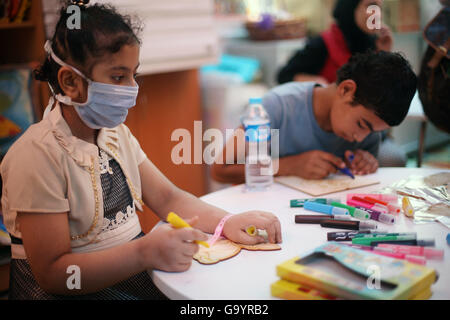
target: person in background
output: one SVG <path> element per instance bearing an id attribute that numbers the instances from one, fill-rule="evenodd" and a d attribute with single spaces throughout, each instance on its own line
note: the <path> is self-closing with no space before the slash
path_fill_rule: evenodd
<path id="1" fill-rule="evenodd" d="M 374 5 L 382 8 L 383 0 L 338 0 L 335 5 L 333 15 L 335 21 L 328 30 L 310 39 L 304 48 L 298 51 L 280 71 L 277 79 L 280 84 L 293 81 L 313 81 L 320 84 L 325 85 L 335 82 L 337 77 L 337 70 L 345 64 L 351 56 L 357 53 L 363 53 L 369 50 L 384 51 L 391 51 L 393 44 L 392 32 L 387 25 L 382 24 L 380 29 L 370 29 L 367 22 L 372 14 L 368 7 Z M 381 136 L 382 141 L 378 158 L 381 167 L 402 167 L 406 165 L 407 156 L 393 141 L 389 136 L 389 131 L 382 131 Z"/>
<path id="2" fill-rule="evenodd" d="M 439 35 L 442 39 L 443 45 L 433 44 L 429 45 L 423 58 L 419 78 L 418 88 L 419 96 L 423 106 L 424 112 L 429 120 L 439 129 L 450 134 L 450 59 L 447 57 L 450 50 L 450 32 L 449 27 L 450 23 L 447 18 L 449 14 L 442 11 L 434 18 L 432 22 L 434 30 L 439 29 Z M 441 4 L 445 7 L 444 11 L 450 11 L 450 0 L 440 0 Z M 432 44 L 434 39 L 428 39 Z"/>
<path id="3" fill-rule="evenodd" d="M 323 86 L 313 82 L 290 82 L 271 89 L 263 98 L 262 103 L 270 118 L 270 129 L 279 130 L 279 158 L 277 176 L 297 176 L 307 179 L 323 179 L 336 172 L 340 168 L 348 167 L 354 175 L 364 175 L 376 172 L 379 165 L 376 158 L 380 141 L 379 132 L 400 124 L 406 116 L 417 87 L 417 78 L 407 60 L 401 54 L 382 51 L 355 54 L 338 72 L 338 80 L 330 85 Z M 245 155 L 245 137 L 236 132 L 235 136 L 231 137 L 213 167 L 211 173 L 216 181 L 224 183 L 243 183 L 245 179 L 245 167 L 244 163 Z M 235 156 L 233 164 L 226 163 L 228 154 Z"/>
<path id="4" fill-rule="evenodd" d="M 391 51 L 393 42 L 391 31 L 386 25 L 382 25 L 380 30 L 374 29 L 371 31 L 366 23 L 370 16 L 366 9 L 371 5 L 377 5 L 381 8 L 383 0 L 338 0 L 333 11 L 334 22 L 329 29 L 317 36 L 310 38 L 304 48 L 298 51 L 280 71 L 277 79 L 280 84 L 293 81 L 312 81 L 322 84 L 329 84 L 335 82 L 337 77 L 336 74 L 337 70 L 346 63 L 353 54 L 358 53 L 363 53 L 369 50 L 376 50 Z"/>

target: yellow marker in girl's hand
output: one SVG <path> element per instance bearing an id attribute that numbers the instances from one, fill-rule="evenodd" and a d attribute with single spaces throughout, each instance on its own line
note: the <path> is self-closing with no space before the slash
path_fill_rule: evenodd
<path id="1" fill-rule="evenodd" d="M 267 240 L 268 237 L 267 232 L 266 230 L 257 229 L 254 225 L 252 225 L 246 228 L 246 233 L 250 235 L 251 236 L 261 236 Z"/>
<path id="2" fill-rule="evenodd" d="M 407 197 L 403 197 L 402 202 L 402 206 L 404 214 L 409 217 L 413 217 L 414 215 L 414 210 L 408 198 Z"/>
<path id="3" fill-rule="evenodd" d="M 188 223 L 183 220 L 183 219 L 173 212 L 170 212 L 167 217 L 167 222 L 169 222 L 175 229 L 186 228 L 192 228 Z M 200 244 L 208 248 L 209 248 L 209 244 L 207 242 L 203 241 L 195 240 L 194 242 L 198 244 Z"/>

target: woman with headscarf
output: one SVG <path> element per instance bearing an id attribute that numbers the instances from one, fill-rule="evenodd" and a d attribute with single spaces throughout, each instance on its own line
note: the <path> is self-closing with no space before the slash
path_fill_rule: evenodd
<path id="1" fill-rule="evenodd" d="M 373 12 L 368 10 L 369 6 L 376 5 L 381 9 L 383 0 L 337 0 L 333 13 L 335 21 L 329 29 L 317 36 L 310 38 L 304 49 L 300 50 L 293 56 L 285 67 L 281 69 L 278 75 L 278 82 L 283 83 L 294 81 L 314 81 L 321 84 L 327 84 L 336 81 L 336 71 L 348 61 L 351 56 L 356 53 L 362 53 L 368 50 L 376 50 L 391 51 L 392 45 L 392 35 L 390 30 L 387 26 L 383 25 L 378 29 L 371 29 L 368 22 Z"/>

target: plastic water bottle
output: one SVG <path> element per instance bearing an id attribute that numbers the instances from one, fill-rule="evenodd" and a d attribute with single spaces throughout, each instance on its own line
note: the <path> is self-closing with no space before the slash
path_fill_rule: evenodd
<path id="1" fill-rule="evenodd" d="M 245 171 L 245 178 L 247 190 L 266 190 L 273 182 L 273 169 L 270 146 L 271 137 L 270 124 L 270 119 L 262 104 L 262 98 L 250 98 L 248 106 L 241 120 L 245 130 L 246 148 Z"/>

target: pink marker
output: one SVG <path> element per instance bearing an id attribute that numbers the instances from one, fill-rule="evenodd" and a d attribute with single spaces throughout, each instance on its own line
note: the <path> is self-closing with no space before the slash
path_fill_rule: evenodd
<path id="1" fill-rule="evenodd" d="M 444 256 L 444 250 L 434 249 L 425 247 L 417 246 L 400 245 L 390 244 L 379 244 L 377 247 L 389 249 L 393 252 L 397 253 L 401 253 L 409 255 L 423 256 L 430 259 L 435 259 L 442 260 Z"/>
<path id="2" fill-rule="evenodd" d="M 425 257 L 419 256 L 410 255 L 402 253 L 393 252 L 388 248 L 376 247 L 373 249 L 373 253 L 394 258 L 408 261 L 412 263 L 420 264 L 421 265 L 425 265 L 426 261 Z"/>
<path id="3" fill-rule="evenodd" d="M 351 206 L 357 207 L 361 207 L 374 210 L 383 213 L 388 213 L 388 211 L 386 207 L 383 207 L 365 202 L 353 199 L 351 200 L 347 200 L 347 204 Z"/>
<path id="4" fill-rule="evenodd" d="M 379 204 L 388 208 L 389 213 L 399 214 L 401 211 L 401 210 L 400 206 L 395 205 L 385 201 L 379 200 L 370 196 L 364 196 L 363 199 L 367 202 L 369 202 L 373 204 Z"/>
<path id="5" fill-rule="evenodd" d="M 395 202 L 395 204 L 398 200 L 398 196 L 397 195 L 387 194 L 353 194 L 349 193 L 351 194 L 347 194 L 347 200 L 350 200 L 355 196 L 363 198 L 369 196 L 367 197 L 371 197 L 375 199 L 387 202 Z"/>

